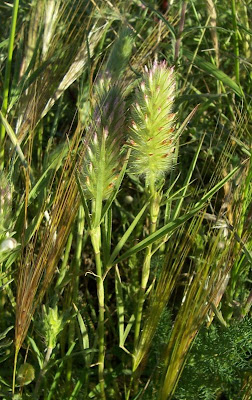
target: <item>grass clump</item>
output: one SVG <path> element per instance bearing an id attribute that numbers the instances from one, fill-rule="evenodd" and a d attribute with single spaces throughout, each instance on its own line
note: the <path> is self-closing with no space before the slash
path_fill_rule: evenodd
<path id="1" fill-rule="evenodd" d="M 10 34 L 0 26 L 0 96 L 1 100 L 0 133 L 0 397 L 4 399 L 89 399 L 134 400 L 138 399 L 179 400 L 195 398 L 223 400 L 248 400 L 251 396 L 251 235 L 252 162 L 250 120 L 251 116 L 250 11 L 248 2 L 237 1 L 227 2 L 148 2 L 35 0 L 31 2 L 16 1 L 0 5 L 1 19 L 12 22 Z"/>

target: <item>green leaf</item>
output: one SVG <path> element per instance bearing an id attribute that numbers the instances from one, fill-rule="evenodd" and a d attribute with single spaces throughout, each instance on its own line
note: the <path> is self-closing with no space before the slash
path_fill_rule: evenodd
<path id="1" fill-rule="evenodd" d="M 28 340 L 35 354 L 36 354 L 37 358 L 40 368 L 41 369 L 43 368 L 43 364 L 44 360 L 43 356 L 34 340 L 32 337 L 28 337 Z"/>
<path id="2" fill-rule="evenodd" d="M 79 325 L 81 336 L 82 348 L 85 350 L 90 348 L 90 346 L 88 332 L 86 325 L 78 309 L 74 303 L 75 312 L 76 310 L 77 314 L 77 317 Z M 90 362 L 90 358 L 89 354 L 85 355 L 84 353 L 84 358 L 87 365 L 89 368 Z"/>
<path id="3" fill-rule="evenodd" d="M 138 223 L 145 211 L 149 203 L 150 202 L 147 202 L 140 211 L 137 215 L 132 223 L 122 237 L 115 248 L 109 260 L 108 265 L 108 269 L 113 263 L 113 265 L 117 263 L 115 262 L 116 263 L 113 262 L 126 242 L 129 237 Z"/>
<path id="4" fill-rule="evenodd" d="M 7 47 L 9 42 L 9 39 L 6 39 L 0 42 L 0 48 L 5 47 Z"/>
<path id="5" fill-rule="evenodd" d="M 119 346 L 123 346 L 124 344 L 123 340 L 124 328 L 124 308 L 123 295 L 121 279 L 120 274 L 118 267 L 119 266 L 116 266 L 115 271 L 115 288 L 116 300 L 117 310 L 119 329 Z"/>
<path id="6" fill-rule="evenodd" d="M 180 226 L 195 215 L 199 211 L 204 208 L 207 202 L 239 169 L 240 165 L 232 170 L 229 174 L 216 185 L 207 193 L 203 196 L 201 200 L 197 203 L 193 209 L 186 214 L 176 219 L 171 221 L 167 224 L 152 234 L 147 237 L 136 245 L 129 249 L 116 260 L 111 256 L 110 262 L 114 265 L 142 250 L 153 243 L 161 239 L 166 235 L 173 232 Z"/>
<path id="7" fill-rule="evenodd" d="M 176 137 L 178 138 L 182 133 L 186 127 L 189 122 L 196 112 L 199 106 L 198 104 L 197 106 L 195 106 L 193 110 L 191 112 L 186 118 L 180 126 L 176 133 Z"/>
<path id="8" fill-rule="evenodd" d="M 52 384 L 49 390 L 49 391 L 48 395 L 47 400 L 51 400 L 55 389 L 56 389 L 58 381 L 63 371 L 64 365 L 64 358 L 63 358 L 60 364 L 57 369 L 55 376 L 54 376 Z M 77 343 L 72 343 L 67 352 L 65 358 L 68 356 L 70 356 L 76 344 Z"/>
<path id="9" fill-rule="evenodd" d="M 27 163 L 25 159 L 24 155 L 18 141 L 17 137 L 12 128 L 5 117 L 4 116 L 0 110 L 0 116 L 2 120 L 2 122 L 10 139 L 16 150 L 19 156 L 21 161 L 25 168 L 27 168 Z"/>
<path id="10" fill-rule="evenodd" d="M 196 165 L 197 160 L 201 149 L 202 143 L 203 145 L 204 136 L 203 136 L 199 144 L 196 152 L 192 161 L 185 180 L 183 187 L 182 195 L 180 199 L 178 201 L 173 212 L 172 219 L 176 219 L 179 214 L 181 207 L 185 197 L 187 191 L 190 184 L 191 177 Z"/>
<path id="11" fill-rule="evenodd" d="M 202 57 L 198 56 L 194 56 L 194 54 L 190 51 L 188 49 L 184 48 L 183 50 L 183 54 L 199 68 L 203 70 L 217 79 L 234 91 L 239 97 L 244 98 L 244 95 L 240 87 L 227 75 L 210 62 L 204 60 Z"/>
<path id="12" fill-rule="evenodd" d="M 241 148 L 241 149 L 247 156 L 251 157 L 252 151 L 249 147 L 248 145 L 247 145 L 239 139 L 237 138 L 233 135 L 231 135 L 231 139 L 235 141 Z"/>
<path id="13" fill-rule="evenodd" d="M 167 18 L 164 17 L 161 12 L 160 12 L 154 8 L 148 3 L 145 2 L 141 0 L 141 3 L 146 7 L 150 9 L 153 13 L 157 15 L 168 28 L 174 40 L 176 40 L 176 36 L 175 31 L 172 25 L 168 22 Z"/>
<path id="14" fill-rule="evenodd" d="M 133 314 L 132 314 L 126 327 L 124 333 L 122 342 L 122 346 L 124 346 L 124 344 L 131 329 L 134 323 L 135 319 L 135 315 Z"/>
<path id="15" fill-rule="evenodd" d="M 13 329 L 13 326 L 11 326 L 7 328 L 4 332 L 0 333 L 0 340 L 2 340 L 6 337 L 8 332 L 12 329 Z M 0 346 L 1 348 L 1 344 Z"/>
<path id="16" fill-rule="evenodd" d="M 123 167 L 119 175 L 117 180 L 113 191 L 111 195 L 107 201 L 102 211 L 101 220 L 105 217 L 104 216 L 108 210 L 111 206 L 118 192 L 125 174 L 131 149 L 130 148 L 127 154 L 126 159 L 126 160 L 123 165 Z"/>
<path id="17" fill-rule="evenodd" d="M 84 193 L 81 186 L 79 178 L 76 172 L 76 176 L 75 174 L 77 184 L 81 199 L 82 204 L 84 209 L 85 215 L 88 225 L 89 230 L 91 230 L 91 220 L 90 218 L 88 206 L 85 198 Z"/>

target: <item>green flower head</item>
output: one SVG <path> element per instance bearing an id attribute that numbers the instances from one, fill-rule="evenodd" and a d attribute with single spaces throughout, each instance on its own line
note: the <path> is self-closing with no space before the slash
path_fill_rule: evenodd
<path id="1" fill-rule="evenodd" d="M 131 172 L 140 175 L 156 180 L 171 168 L 173 159 L 173 152 L 176 139 L 176 134 L 174 129 L 176 116 L 172 111 L 174 101 L 175 87 L 175 76 L 174 69 L 167 67 L 166 61 L 159 63 L 155 61 L 150 69 L 146 67 L 140 84 L 136 93 L 136 101 L 133 106 L 132 111 L 132 121 L 130 129 L 130 142 L 132 147 L 131 160 Z"/>
<path id="2" fill-rule="evenodd" d="M 82 172 L 84 192 L 88 199 L 96 199 L 97 191 L 101 191 L 103 200 L 107 199 L 111 193 L 113 189 L 122 165 L 123 159 L 123 145 L 125 141 L 125 127 L 124 104 L 121 87 L 115 86 L 107 90 L 101 91 L 101 84 L 100 82 L 97 103 L 93 115 L 93 122 L 90 128 L 92 132 L 91 139 L 85 155 Z"/>

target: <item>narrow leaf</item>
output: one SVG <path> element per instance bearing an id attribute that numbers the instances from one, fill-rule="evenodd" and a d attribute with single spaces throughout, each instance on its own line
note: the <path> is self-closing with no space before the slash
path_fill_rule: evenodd
<path id="1" fill-rule="evenodd" d="M 134 323 L 135 319 L 135 318 L 134 314 L 132 314 L 128 323 L 125 329 L 122 342 L 122 346 L 124 346 L 124 344 L 131 329 Z"/>
<path id="2" fill-rule="evenodd" d="M 126 242 L 129 237 L 138 223 L 145 211 L 149 203 L 146 203 L 137 215 L 136 217 L 130 226 L 124 234 L 118 243 L 113 252 L 109 260 L 107 268 L 113 264 L 117 264 L 113 262 Z"/>
<path id="3" fill-rule="evenodd" d="M 188 220 L 194 216 L 197 212 L 204 208 L 207 202 L 226 182 L 238 171 L 240 167 L 238 166 L 231 171 L 227 176 L 216 185 L 207 193 L 203 196 L 201 200 L 197 203 L 193 209 L 186 214 L 170 222 L 152 234 L 147 237 L 136 245 L 129 249 L 116 260 L 112 259 L 112 255 L 110 261 L 113 265 L 118 263 L 145 248 L 156 241 L 162 239 L 166 234 L 171 233 L 177 228 L 183 224 Z"/>
<path id="4" fill-rule="evenodd" d="M 102 211 L 101 217 L 101 221 L 103 219 L 107 211 L 108 211 L 112 204 L 114 200 L 115 199 L 120 187 L 125 174 L 131 149 L 130 149 L 127 154 L 126 160 L 116 182 L 114 189 L 112 193 L 106 203 Z"/>
<path id="5" fill-rule="evenodd" d="M 182 133 L 186 127 L 189 122 L 196 112 L 199 106 L 199 103 L 198 105 L 194 107 L 194 108 L 191 112 L 186 118 L 180 126 L 180 128 L 178 129 L 176 133 L 176 137 L 179 137 Z"/>
<path id="6" fill-rule="evenodd" d="M 82 346 L 84 350 L 89 349 L 90 347 L 88 332 L 86 325 L 78 309 L 75 304 L 73 304 L 76 312 L 77 312 L 77 317 L 79 325 L 81 336 L 82 342 Z M 86 362 L 89 367 L 90 363 L 90 357 L 87 353 L 87 355 L 84 355 L 85 359 Z"/>
<path id="7" fill-rule="evenodd" d="M 119 329 L 119 346 L 123 346 L 124 344 L 123 338 L 124 330 L 124 312 L 123 295 L 121 279 L 120 274 L 118 267 L 119 266 L 116 266 L 115 271 L 115 289 L 117 308 L 118 319 Z"/>
<path id="8" fill-rule="evenodd" d="M 91 231 L 91 222 L 89 212 L 88 206 L 82 189 L 77 173 L 76 172 L 76 176 L 75 174 L 77 184 L 81 199 L 84 208 L 85 214 L 85 215 L 88 225 L 88 226 Z"/>
<path id="9" fill-rule="evenodd" d="M 193 61 L 196 66 L 209 74 L 213 76 L 231 89 L 239 96 L 243 98 L 245 96 L 244 95 L 240 87 L 227 75 L 210 62 L 204 60 L 202 57 L 198 56 L 194 56 L 194 54 L 190 51 L 189 50 L 184 48 L 183 52 L 186 57 L 191 61 Z"/>
<path id="10" fill-rule="evenodd" d="M 2 120 L 2 122 L 10 139 L 16 150 L 18 154 L 23 165 L 27 168 L 27 163 L 26 161 L 18 140 L 13 130 L 7 120 L 4 116 L 0 110 L 0 116 Z"/>
<path id="11" fill-rule="evenodd" d="M 182 205 L 191 180 L 192 174 L 196 165 L 196 164 L 201 148 L 204 138 L 204 136 L 203 136 L 199 144 L 196 152 L 192 161 L 185 180 L 182 194 L 181 198 L 178 201 L 175 207 L 172 217 L 172 219 L 176 219 L 179 214 L 180 210 Z"/>
<path id="12" fill-rule="evenodd" d="M 11 326 L 7 328 L 4 332 L 0 333 L 0 340 L 2 340 L 6 337 L 8 332 L 12 329 L 13 329 L 13 326 Z"/>

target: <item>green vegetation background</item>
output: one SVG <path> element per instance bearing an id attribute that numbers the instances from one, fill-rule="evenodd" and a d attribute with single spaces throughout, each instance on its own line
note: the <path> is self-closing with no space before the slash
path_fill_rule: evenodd
<path id="1" fill-rule="evenodd" d="M 127 1 L 115 0 L 44 0 L 22 1 L 15 0 L 0 2 L 0 98 L 1 102 L 0 153 L 0 398 L 5 399 L 61 399 L 250 400 L 252 393 L 251 354 L 252 350 L 251 301 L 252 154 L 251 111 L 252 77 L 251 38 L 252 0 Z M 173 105 L 167 115 L 172 142 L 169 149 L 169 170 L 153 178 L 138 166 L 145 163 L 137 153 L 136 142 L 147 149 L 151 138 L 143 139 L 145 119 L 141 82 L 148 79 L 154 60 L 166 63 L 164 68 L 174 67 L 175 97 L 151 99 L 154 108 L 166 109 L 168 100 Z M 154 129 L 160 122 L 153 112 L 150 116 Z M 138 121 L 139 132 L 131 123 Z"/>

